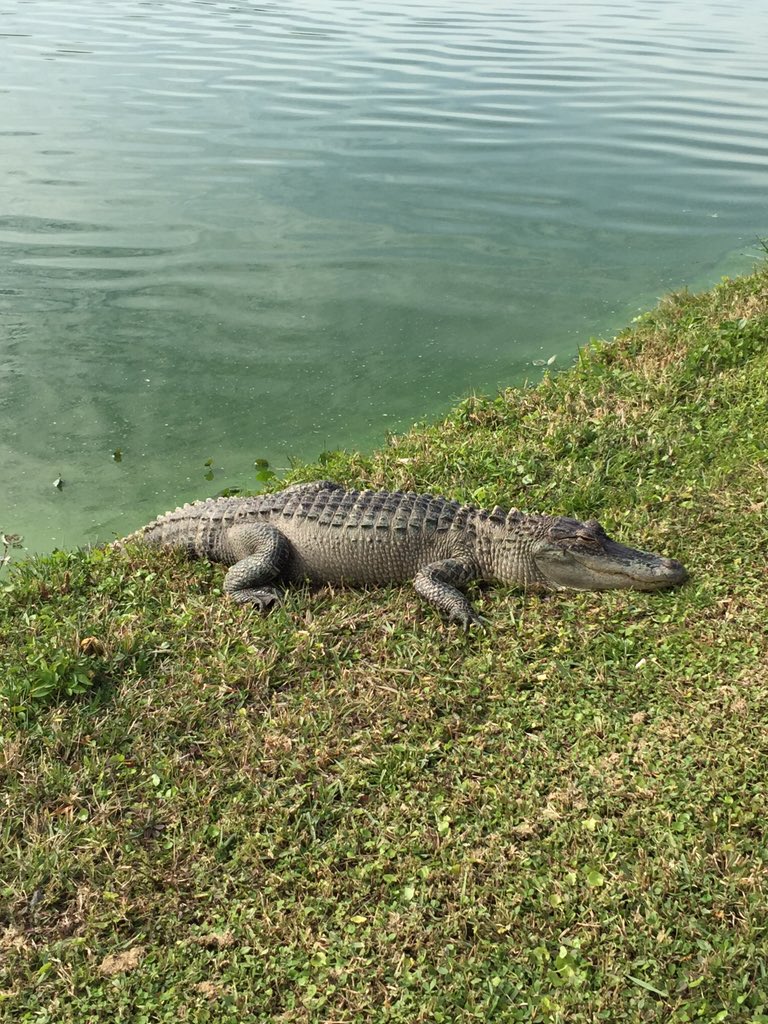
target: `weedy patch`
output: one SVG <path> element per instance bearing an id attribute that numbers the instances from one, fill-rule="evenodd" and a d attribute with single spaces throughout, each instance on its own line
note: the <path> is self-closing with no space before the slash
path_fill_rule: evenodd
<path id="1" fill-rule="evenodd" d="M 265 619 L 221 601 L 222 569 L 157 551 L 59 553 L 5 569 L 0 586 L 0 898 L 0 1018 L 33 1024 L 106 1020 L 264 1022 L 647 1021 L 768 1022 L 765 962 L 768 874 L 764 826 L 768 809 L 768 596 L 768 270 L 700 294 L 672 296 L 612 342 L 585 348 L 575 367 L 530 388 L 465 401 L 444 423 L 394 438 L 375 456 L 326 452 L 322 466 L 297 468 L 294 478 L 334 477 L 345 483 L 430 490 L 481 503 L 599 517 L 617 538 L 682 559 L 692 574 L 687 586 L 669 593 L 558 594 L 547 599 L 476 587 L 472 599 L 491 623 L 488 633 L 468 637 L 423 606 L 409 589 L 292 591 L 285 605 Z"/>

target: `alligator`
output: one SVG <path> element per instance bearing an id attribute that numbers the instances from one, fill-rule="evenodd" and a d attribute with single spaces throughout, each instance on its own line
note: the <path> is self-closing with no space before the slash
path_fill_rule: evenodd
<path id="1" fill-rule="evenodd" d="M 491 580 L 535 591 L 570 589 L 594 591 L 620 588 L 654 591 L 683 583 L 688 574 L 679 561 L 629 548 L 609 538 L 596 519 L 582 522 L 567 517 L 527 513 L 495 507 L 490 511 L 434 495 L 399 491 L 347 490 L 332 481 L 319 481 L 253 497 L 219 497 L 191 503 L 163 515 L 113 546 L 136 542 L 182 550 L 192 557 L 229 565 L 223 589 L 232 600 L 264 610 L 283 599 L 283 584 L 302 582 L 357 585 L 394 583 L 412 580 L 418 595 L 465 628 L 483 621 L 460 589 L 473 580 Z"/>

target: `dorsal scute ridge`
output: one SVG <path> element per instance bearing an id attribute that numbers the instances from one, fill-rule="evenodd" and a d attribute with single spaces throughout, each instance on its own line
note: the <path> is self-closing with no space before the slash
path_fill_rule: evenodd
<path id="1" fill-rule="evenodd" d="M 503 525 L 513 513 L 496 506 L 490 512 L 474 505 L 437 495 L 409 490 L 388 491 L 380 489 L 347 490 L 339 486 L 310 485 L 293 486 L 284 490 L 247 497 L 236 496 L 208 498 L 186 503 L 158 517 L 138 531 L 136 535 L 161 534 L 169 530 L 177 532 L 186 521 L 207 520 L 211 525 L 250 521 L 265 521 L 275 516 L 308 520 L 330 529 L 389 529 L 436 533 L 473 529 L 476 522 L 489 520 Z"/>

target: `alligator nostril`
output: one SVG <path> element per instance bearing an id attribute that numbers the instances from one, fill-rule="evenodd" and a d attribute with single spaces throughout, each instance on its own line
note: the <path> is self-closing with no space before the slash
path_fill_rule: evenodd
<path id="1" fill-rule="evenodd" d="M 687 579 L 688 575 L 687 571 L 683 565 L 678 560 L 663 557 L 660 560 L 664 569 L 671 573 L 673 573 L 678 577 L 681 582 Z"/>

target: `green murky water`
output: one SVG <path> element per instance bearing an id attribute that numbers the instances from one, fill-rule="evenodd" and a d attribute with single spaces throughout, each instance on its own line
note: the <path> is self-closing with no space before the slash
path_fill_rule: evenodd
<path id="1" fill-rule="evenodd" d="M 259 3 L 180 0 L 5 0 L 0 15 L 0 530 L 23 533 L 31 551 L 109 539 L 179 502 L 253 480 L 253 459 L 266 456 L 276 467 L 338 446 L 375 446 L 388 431 L 441 413 L 464 394 L 538 376 L 540 362 L 556 353 L 562 366 L 590 335 L 610 333 L 672 287 L 699 287 L 751 266 L 757 237 L 768 235 L 768 9 L 756 0 L 733 7 L 690 0 L 628 0 L 606 3 L 327 2 Z"/>

